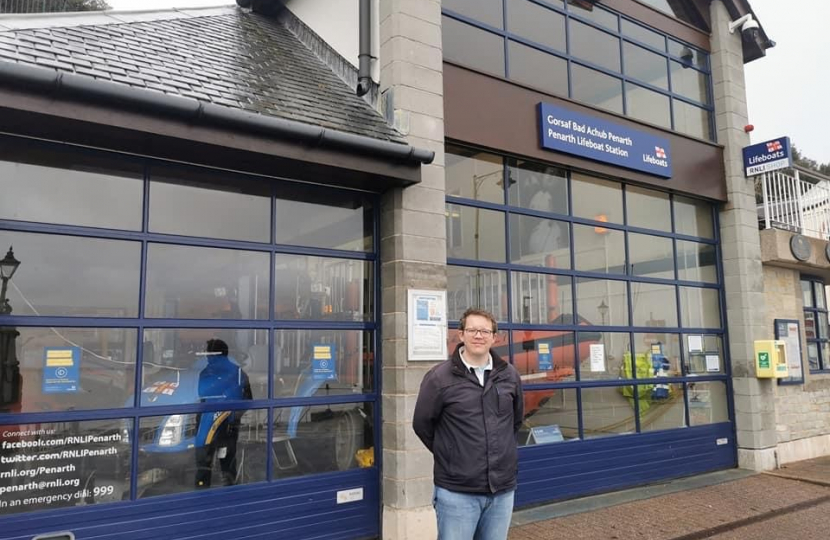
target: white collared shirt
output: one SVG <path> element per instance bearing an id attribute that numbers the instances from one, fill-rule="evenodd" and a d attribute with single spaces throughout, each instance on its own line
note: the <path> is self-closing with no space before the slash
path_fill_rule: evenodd
<path id="1" fill-rule="evenodd" d="M 463 346 L 459 352 L 462 362 L 468 370 L 473 370 L 481 386 L 484 386 L 484 372 L 492 369 L 493 364 L 492 361 L 492 357 L 488 352 L 488 361 L 486 365 L 482 366 L 474 366 L 470 364 L 466 361 L 464 357 L 464 352 L 465 350 Z"/>

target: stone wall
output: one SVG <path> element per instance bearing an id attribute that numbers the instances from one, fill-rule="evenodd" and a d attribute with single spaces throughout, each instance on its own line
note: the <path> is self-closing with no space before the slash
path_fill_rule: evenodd
<path id="1" fill-rule="evenodd" d="M 729 347 L 731 359 L 739 467 L 755 470 L 767 470 L 776 467 L 776 441 L 773 381 L 758 379 L 754 376 L 754 341 L 767 338 L 771 334 L 766 326 L 764 285 L 762 276 L 761 245 L 758 231 L 754 187 L 744 176 L 742 148 L 749 145 L 750 139 L 744 128 L 748 123 L 741 39 L 739 33 L 729 33 L 730 16 L 722 0 L 710 3 L 712 27 L 712 71 L 718 143 L 725 145 L 724 157 L 728 202 L 720 211 L 720 227 Z"/>
<path id="2" fill-rule="evenodd" d="M 771 340 L 774 336 L 774 319 L 798 319 L 801 324 L 802 360 L 805 380 L 804 384 L 776 386 L 775 398 L 776 428 L 779 464 L 830 454 L 830 375 L 810 374 L 806 354 L 806 340 L 803 317 L 803 304 L 800 285 L 800 271 L 792 269 L 764 265 L 765 300 L 767 308 L 766 318 Z"/>
<path id="3" fill-rule="evenodd" d="M 381 212 L 381 272 L 383 317 L 382 366 L 382 445 L 383 449 L 382 488 L 382 539 L 387 540 L 430 540 L 437 536 L 435 517 L 432 507 L 432 456 L 412 431 L 411 422 L 420 382 L 431 363 L 409 362 L 407 342 L 407 289 L 446 289 L 446 256 L 443 93 L 441 34 L 441 8 L 439 0 L 383 0 L 380 4 L 381 109 L 391 123 L 416 147 L 434 150 L 436 154 L 434 163 L 421 167 L 421 184 L 404 189 L 394 189 L 384 194 Z"/>

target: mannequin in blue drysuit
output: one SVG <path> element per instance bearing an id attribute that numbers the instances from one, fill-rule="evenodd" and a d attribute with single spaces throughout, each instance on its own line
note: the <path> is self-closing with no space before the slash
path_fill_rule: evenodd
<path id="1" fill-rule="evenodd" d="M 201 413 L 198 420 L 196 459 L 197 468 L 195 482 L 197 488 L 210 487 L 212 467 L 214 455 L 219 457 L 223 485 L 234 485 L 237 474 L 236 452 L 239 428 L 244 411 L 213 411 Z M 228 356 L 228 345 L 220 339 L 212 339 L 207 341 L 205 366 L 199 372 L 198 393 L 200 402 L 228 401 L 253 399 L 248 377 L 239 365 Z"/>

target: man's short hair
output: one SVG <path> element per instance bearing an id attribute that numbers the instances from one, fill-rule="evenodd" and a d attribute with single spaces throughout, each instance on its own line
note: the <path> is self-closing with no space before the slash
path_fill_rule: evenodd
<path id="1" fill-rule="evenodd" d="M 497 322 L 494 316 L 488 311 L 482 309 L 476 308 L 470 308 L 465 311 L 460 320 L 460 329 L 464 331 L 467 317 L 472 316 L 480 316 L 488 319 L 491 323 L 493 332 L 496 333 L 498 330 Z"/>
<path id="2" fill-rule="evenodd" d="M 211 339 L 207 341 L 206 348 L 206 352 L 210 353 L 214 353 L 218 352 L 223 355 L 227 356 L 229 351 L 228 345 L 221 339 Z"/>

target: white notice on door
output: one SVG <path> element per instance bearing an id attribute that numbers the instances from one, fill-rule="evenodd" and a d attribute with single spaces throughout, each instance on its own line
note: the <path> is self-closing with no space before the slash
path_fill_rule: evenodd
<path id="1" fill-rule="evenodd" d="M 605 372 L 605 362 L 604 345 L 600 343 L 601 344 L 590 344 L 590 366 L 592 372 Z"/>
<path id="2" fill-rule="evenodd" d="M 345 503 L 358 501 L 363 500 L 364 496 L 364 492 L 362 487 L 360 488 L 355 488 L 347 490 L 342 490 L 337 492 L 337 504 L 341 504 Z"/>
<path id="3" fill-rule="evenodd" d="M 699 335 L 688 335 L 688 352 L 703 352 L 703 337 Z"/>

